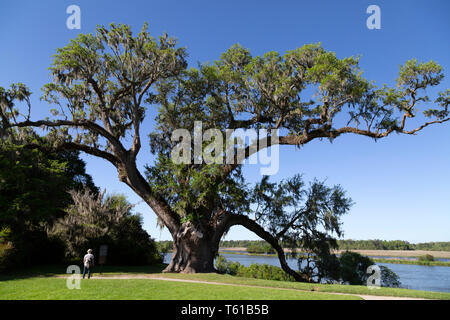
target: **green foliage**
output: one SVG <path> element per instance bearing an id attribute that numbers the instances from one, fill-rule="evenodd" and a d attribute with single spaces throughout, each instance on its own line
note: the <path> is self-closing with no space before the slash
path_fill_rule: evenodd
<path id="1" fill-rule="evenodd" d="M 340 269 L 340 278 L 344 283 L 348 283 L 351 285 L 362 285 L 366 284 L 367 279 L 369 275 L 367 273 L 367 268 L 370 266 L 376 264 L 370 258 L 351 251 L 343 252 L 339 258 L 341 268 Z"/>
<path id="2" fill-rule="evenodd" d="M 219 255 L 215 263 L 215 267 L 219 273 L 224 274 L 237 275 L 239 271 L 243 266 L 240 265 L 240 263 L 236 262 L 229 261 L 221 255 Z"/>
<path id="3" fill-rule="evenodd" d="M 286 281 L 295 281 L 285 272 L 279 267 L 274 266 L 266 264 L 252 264 L 247 267 L 242 267 L 244 266 L 239 267 L 236 275 L 241 277 L 261 279 L 269 280 Z"/>
<path id="4" fill-rule="evenodd" d="M 230 248 L 242 247 L 245 248 L 249 246 L 249 245 L 255 243 L 259 243 L 263 242 L 262 240 L 258 241 L 259 240 L 222 240 L 221 239 L 219 247 Z"/>
<path id="5" fill-rule="evenodd" d="M 320 281 L 324 276 L 325 269 L 332 270 L 331 266 L 333 257 L 330 256 L 330 251 L 336 248 L 335 235 L 341 236 L 341 218 L 351 208 L 352 200 L 347 197 L 341 186 L 327 187 L 324 182 L 314 180 L 307 188 L 300 175 L 295 175 L 291 178 L 277 183 L 271 183 L 266 176 L 256 185 L 253 196 L 258 209 L 255 213 L 255 219 L 271 233 L 279 243 L 294 250 L 293 255 L 298 247 L 307 253 L 299 257 L 299 270 L 303 277 L 311 281 Z"/>
<path id="6" fill-rule="evenodd" d="M 271 245 L 266 242 L 257 242 L 259 243 L 254 243 L 250 244 L 247 248 L 247 252 L 251 253 L 266 254 L 271 254 L 275 253 L 275 251 L 272 247 Z"/>
<path id="7" fill-rule="evenodd" d="M 410 243 L 406 241 L 397 240 L 391 241 L 381 240 L 375 239 L 377 240 L 337 240 L 339 250 L 415 250 L 415 245 Z"/>
<path id="8" fill-rule="evenodd" d="M 6 227 L 4 227 L 4 228 L 0 230 L 0 272 L 1 272 L 11 267 L 12 263 L 11 259 L 12 255 L 12 251 L 14 248 L 13 244 L 9 241 L 8 240 L 8 239 L 10 235 L 10 229 Z"/>
<path id="9" fill-rule="evenodd" d="M 237 262 L 232 262 L 227 260 L 223 256 L 219 255 L 216 261 L 215 266 L 218 272 L 224 274 L 236 275 L 240 277 L 262 279 L 270 280 L 287 281 L 292 281 L 292 279 L 279 267 L 274 266 L 266 264 L 251 264 L 250 266 L 246 267 Z"/>
<path id="10" fill-rule="evenodd" d="M 424 262 L 430 262 L 434 261 L 434 257 L 432 255 L 428 254 L 421 256 L 418 258 L 419 261 Z"/>
<path id="11" fill-rule="evenodd" d="M 389 268 L 385 266 L 378 266 L 380 267 L 381 275 L 381 287 L 400 288 L 401 284 L 399 276 L 395 273 Z"/>
<path id="12" fill-rule="evenodd" d="M 204 165 L 197 167 L 190 167 L 183 164 L 176 164 L 168 156 L 160 155 L 157 163 L 152 167 L 146 166 L 146 177 L 150 184 L 154 187 L 156 192 L 164 195 L 167 202 L 171 207 L 181 218 L 182 223 L 209 219 L 214 212 L 209 208 L 219 201 L 230 213 L 242 213 L 249 212 L 249 192 L 248 187 L 243 178 L 239 169 L 232 174 L 222 179 L 222 166 L 218 165 Z"/>
<path id="13" fill-rule="evenodd" d="M 336 272 L 328 279 L 335 281 L 352 285 L 366 285 L 368 277 L 371 275 L 367 273 L 368 266 L 375 265 L 373 260 L 366 256 L 363 256 L 357 253 L 349 251 L 346 251 L 339 256 L 337 268 L 338 272 Z M 380 281 L 382 287 L 400 287 L 401 285 L 400 278 L 390 269 L 384 266 L 380 266 L 381 277 Z"/>
<path id="14" fill-rule="evenodd" d="M 152 84 L 158 80 L 177 75 L 185 65 L 185 53 L 183 48 L 175 48 L 177 42 L 165 34 L 157 39 L 152 38 L 147 31 L 148 24 L 144 24 L 142 30 L 134 37 L 129 26 L 111 24 L 109 29 L 105 27 L 98 27 L 95 34 L 80 34 L 65 47 L 58 49 L 50 69 L 55 81 L 43 87 L 43 99 L 51 105 L 62 111 L 64 102 L 68 101 L 67 107 L 72 121 L 90 120 L 91 124 L 86 126 L 80 126 L 78 131 L 71 136 L 67 131 L 53 129 L 53 134 L 57 142 L 61 138 L 108 151 L 113 147 L 117 147 L 114 141 L 125 137 L 127 131 L 137 127 L 144 119 L 146 109 L 140 104 L 145 100 L 152 102 L 152 95 L 144 95 Z M 110 122 L 105 129 L 109 132 L 107 142 L 103 143 L 100 137 L 104 132 L 93 124 L 96 120 L 103 121 L 106 113 Z M 64 113 L 55 110 L 54 117 L 64 119 Z"/>
<path id="15" fill-rule="evenodd" d="M 251 128 L 270 127 L 274 123 L 278 123 L 280 128 L 288 130 L 293 136 L 297 136 L 300 144 L 307 134 L 317 131 L 328 132 L 325 137 L 333 139 L 340 134 L 339 129 L 331 127 L 337 125 L 332 119 L 339 114 L 348 119 L 347 126 L 353 125 L 362 129 L 350 131 L 375 138 L 382 137 L 394 131 L 406 133 L 401 112 L 409 118 L 414 117 L 420 104 L 431 100 L 428 96 L 422 95 L 427 87 L 439 85 L 443 77 L 442 68 L 435 61 L 419 62 L 414 59 L 407 61 L 400 69 L 396 87 L 390 88 L 384 86 L 378 89 L 375 84 L 363 78 L 359 65 L 359 57 L 338 58 L 334 52 L 327 51 L 319 44 L 309 44 L 282 54 L 272 51 L 260 56 L 253 57 L 249 50 L 235 44 L 214 63 L 201 65 L 198 69 L 187 70 L 183 78 L 160 86 L 159 98 L 162 106 L 159 111 L 157 132 L 152 137 L 161 143 L 164 136 L 170 137 L 170 133 L 177 128 L 192 130 L 194 120 L 202 119 L 205 128 Z M 449 90 L 439 94 L 435 101 L 440 108 L 423 110 L 425 115 L 439 120 L 448 117 Z M 300 99 L 301 93 L 307 90 L 313 90 L 312 99 Z"/>
<path id="16" fill-rule="evenodd" d="M 320 251 L 328 251 L 336 245 L 332 234 L 341 235 L 341 217 L 351 208 L 352 200 L 347 197 L 341 186 L 328 187 L 323 182 L 315 180 L 307 187 L 299 174 L 278 183 L 271 183 L 266 175 L 255 187 L 253 194 L 253 199 L 258 208 L 255 212 L 255 217 L 259 224 L 263 226 L 281 242 L 287 247 L 294 249 L 299 247 L 316 254 Z"/>
<path id="17" fill-rule="evenodd" d="M 415 249 L 417 250 L 421 250 L 440 251 L 450 251 L 450 242 L 429 242 L 427 243 L 418 243 L 415 245 Z"/>
<path id="18" fill-rule="evenodd" d="M 155 242 L 156 247 L 158 252 L 162 258 L 162 260 L 163 260 L 166 253 L 170 252 L 173 248 L 173 242 L 169 241 L 157 241 L 159 242 Z"/>
<path id="19" fill-rule="evenodd" d="M 28 223 L 35 225 L 42 223 L 49 222 L 54 218 L 62 215 L 62 209 L 71 201 L 66 191 L 80 184 L 77 175 L 84 175 L 84 165 L 79 158 L 67 155 L 47 155 L 35 149 L 31 151 L 3 140 L 0 144 L 0 182 L 0 222 L 14 229 L 23 227 Z"/>
<path id="20" fill-rule="evenodd" d="M 48 153 L 37 149 L 30 149 L 21 145 L 25 140 L 33 139 L 38 146 L 44 146 L 45 142 L 32 132 L 18 130 L 10 132 L 6 138 L 0 141 L 0 228 L 9 231 L 2 236 L 2 247 L 8 249 L 2 250 L 2 264 L 5 268 L 22 267 L 38 263 L 54 263 L 61 259 L 62 249 L 59 242 L 48 239 L 46 229 L 53 224 L 56 219 L 64 215 L 64 208 L 68 206 L 71 200 L 67 192 L 70 189 L 81 189 L 84 185 L 91 188 L 96 193 L 96 189 L 91 177 L 85 172 L 85 163 L 79 157 L 79 152 Z M 25 132 L 27 137 L 22 137 Z"/>
<path id="21" fill-rule="evenodd" d="M 140 216 L 132 213 L 132 207 L 123 195 L 113 195 L 105 196 L 104 192 L 96 195 L 87 190 L 81 191 L 70 191 L 74 204 L 68 207 L 66 215 L 57 221 L 49 232 L 52 237 L 59 239 L 64 242 L 66 259 L 74 261 L 80 261 L 89 247 L 95 250 L 104 244 L 108 245 L 108 251 L 107 264 L 129 265 L 151 264 L 163 261 L 154 242 L 142 227 L 142 220 Z"/>

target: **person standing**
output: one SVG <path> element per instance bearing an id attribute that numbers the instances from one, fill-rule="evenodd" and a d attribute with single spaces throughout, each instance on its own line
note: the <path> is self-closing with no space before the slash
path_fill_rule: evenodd
<path id="1" fill-rule="evenodd" d="M 83 259 L 84 268 L 83 271 L 83 279 L 85 278 L 86 270 L 88 274 L 88 279 L 90 278 L 91 274 L 91 270 L 93 269 L 94 265 L 94 256 L 92 253 L 92 249 L 88 249 L 86 254 Z"/>

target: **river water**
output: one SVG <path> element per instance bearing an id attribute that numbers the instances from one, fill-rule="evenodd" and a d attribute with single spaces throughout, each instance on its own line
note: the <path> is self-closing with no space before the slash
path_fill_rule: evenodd
<path id="1" fill-rule="evenodd" d="M 428 266 L 401 264 L 377 263 L 379 265 L 385 266 L 389 268 L 399 276 L 403 288 L 428 291 L 450 292 L 450 267 L 440 266 Z M 228 261 L 233 261 L 238 262 L 244 266 L 248 266 L 253 263 L 274 265 L 279 267 L 280 265 L 278 258 L 274 256 L 258 256 L 238 254 L 229 254 L 221 252 L 220 254 L 225 257 Z M 287 263 L 292 269 L 297 270 L 297 259 L 287 259 Z M 169 262 L 171 258 L 171 253 L 168 253 L 165 258 L 165 263 Z"/>

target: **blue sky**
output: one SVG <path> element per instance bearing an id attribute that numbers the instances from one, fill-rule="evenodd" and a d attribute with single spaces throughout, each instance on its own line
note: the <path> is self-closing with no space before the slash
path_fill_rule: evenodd
<path id="1" fill-rule="evenodd" d="M 145 21 L 149 22 L 151 34 L 156 37 L 164 31 L 179 39 L 179 45 L 187 47 L 191 66 L 216 59 L 233 44 L 239 43 L 256 55 L 274 50 L 282 53 L 309 43 L 321 42 L 326 49 L 336 52 L 338 57 L 361 55 L 360 64 L 366 78 L 381 84 L 393 85 L 400 65 L 411 58 L 426 61 L 432 59 L 443 65 L 446 76 L 439 89 L 449 88 L 450 50 L 450 2 L 433 0 L 423 1 L 332 1 L 328 0 L 314 1 L 120 1 L 25 1 L 19 0 L 0 3 L 0 86 L 5 87 L 14 82 L 24 82 L 32 89 L 33 118 L 48 116 L 49 107 L 39 101 L 41 86 L 50 81 L 48 68 L 56 48 L 64 46 L 79 33 L 92 33 L 97 25 L 107 25 L 112 22 L 130 24 L 137 33 Z M 298 150 L 286 147 L 280 147 L 280 171 L 272 179 L 277 180 L 289 177 L 295 173 L 303 173 L 306 180 L 326 179 L 329 185 L 341 184 L 355 203 L 350 212 L 343 220 L 345 239 L 400 239 L 412 242 L 439 241 L 450 241 L 450 124 L 428 128 L 417 136 L 392 136 L 377 142 L 361 137 L 348 135 L 339 138 L 331 144 L 327 141 L 315 141 Z M 88 156 L 82 156 L 87 162 L 87 170 L 94 178 L 96 184 L 110 192 L 125 193 L 143 215 L 145 227 L 154 238 L 163 240 L 170 239 L 169 233 L 156 227 L 155 215 L 129 188 L 119 182 L 114 168 L 104 161 Z M 73 3 L 81 8 L 81 30 L 69 30 L 66 26 L 66 8 Z M 366 8 L 373 3 L 381 8 L 381 30 L 369 30 L 366 26 Z M 234 227 L 225 239 L 258 239 L 255 235 L 239 227 Z M 246 165 L 244 172 L 250 182 L 260 179 L 258 166 Z M 138 160 L 141 166 L 153 159 L 145 149 Z M 144 130 L 151 131 L 154 112 L 150 111 Z"/>

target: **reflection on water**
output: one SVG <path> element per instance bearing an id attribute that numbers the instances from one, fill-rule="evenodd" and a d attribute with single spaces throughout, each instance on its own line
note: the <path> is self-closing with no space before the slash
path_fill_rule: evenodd
<path id="1" fill-rule="evenodd" d="M 445 292 L 450 292 L 450 267 L 438 266 L 428 266 L 414 265 L 400 264 L 378 263 L 378 265 L 386 266 L 396 273 L 400 278 L 401 283 L 404 288 L 419 290 Z M 248 266 L 252 263 L 267 264 L 276 266 L 280 266 L 278 258 L 274 256 L 256 256 L 236 254 L 231 254 L 221 253 L 228 261 L 235 261 L 245 266 Z M 292 258 L 287 260 L 288 265 L 293 269 L 297 271 L 297 260 Z M 165 255 L 165 263 L 169 262 L 171 258 L 171 252 Z"/>

